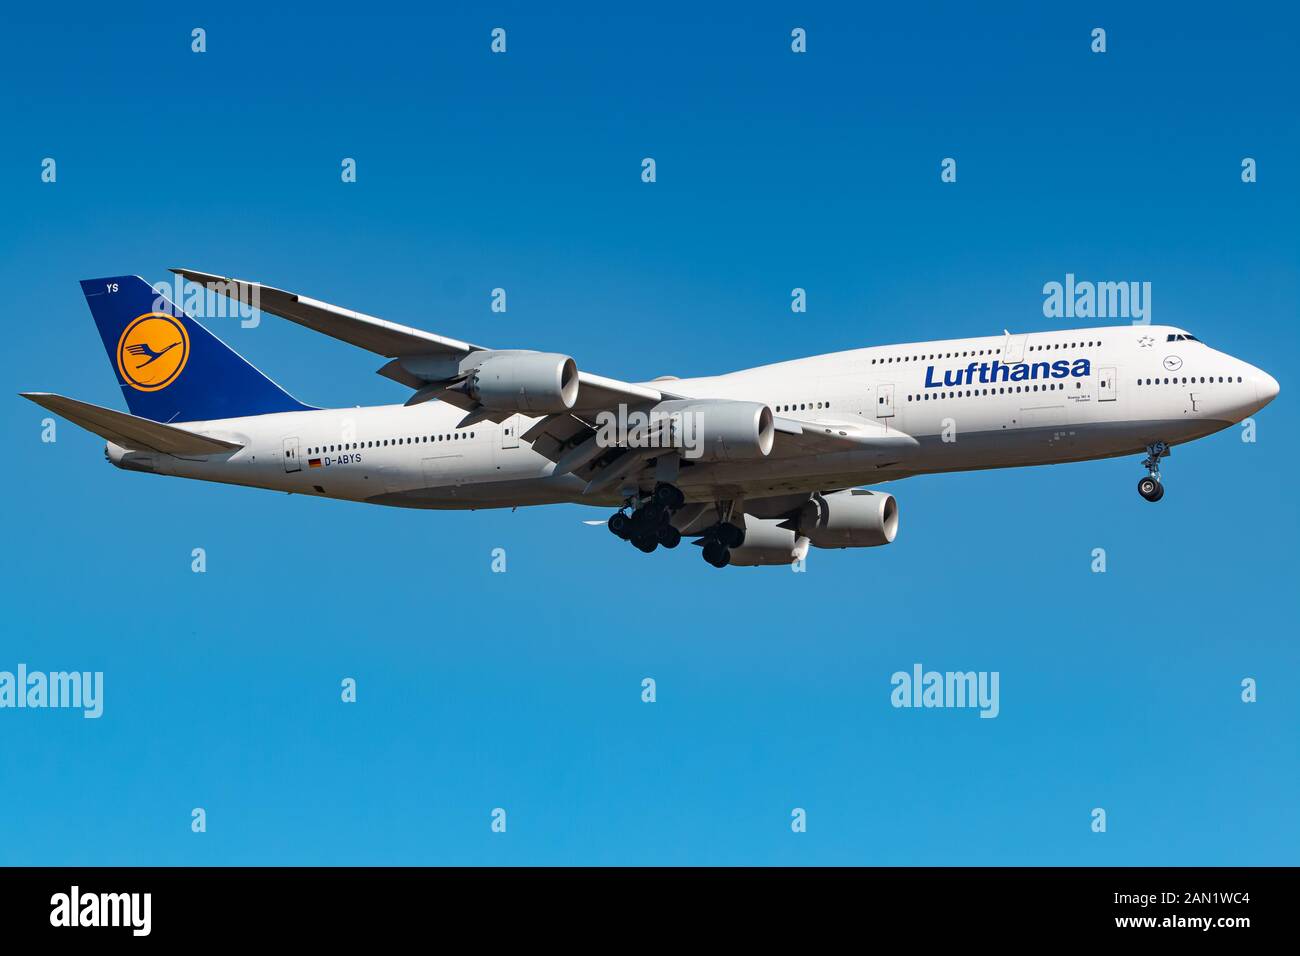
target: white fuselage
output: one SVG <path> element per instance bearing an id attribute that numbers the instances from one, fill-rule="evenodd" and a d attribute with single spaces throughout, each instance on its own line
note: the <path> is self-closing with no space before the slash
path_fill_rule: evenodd
<path id="1" fill-rule="evenodd" d="M 760 497 L 865 485 L 915 474 L 1054 463 L 1139 453 L 1152 442 L 1181 443 L 1213 433 L 1252 414 L 1277 395 L 1278 385 L 1267 373 L 1165 326 L 1110 327 L 872 347 L 809 357 L 717 376 L 659 382 L 681 396 L 766 402 L 778 417 L 801 422 L 873 423 L 911 435 L 920 445 L 893 462 L 860 450 L 808 455 L 782 447 L 781 436 L 768 457 L 683 467 L 677 483 L 691 500 Z M 108 447 L 109 458 L 124 468 L 326 497 L 420 508 L 460 509 L 572 502 L 606 505 L 622 501 L 618 488 L 584 497 L 586 481 L 572 474 L 555 475 L 555 465 L 519 438 L 535 420 L 522 415 L 457 428 L 466 411 L 440 401 L 420 404 L 293 412 L 188 424 L 188 429 L 245 445 L 233 454 L 189 459 Z"/>

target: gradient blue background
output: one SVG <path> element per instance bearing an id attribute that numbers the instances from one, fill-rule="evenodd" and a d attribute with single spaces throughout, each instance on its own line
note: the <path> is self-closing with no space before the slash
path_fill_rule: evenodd
<path id="1" fill-rule="evenodd" d="M 1295 864 L 1300 846 L 1296 562 L 1298 217 L 1295 12 L 1175 5 L 746 5 L 656 4 L 622 17 L 600 5 L 541 13 L 533 4 L 372 16 L 166 6 L 126 14 L 73 3 L 52 13 L 23 8 L 0 38 L 5 149 L 0 154 L 0 274 L 5 295 L 2 668 L 104 670 L 106 715 L 0 710 L 0 864 L 1032 864 Z M 691 546 L 647 557 L 583 521 L 605 514 L 577 507 L 447 514 L 392 510 L 118 472 L 103 461 L 101 440 L 61 422 L 56 445 L 40 442 L 42 411 L 12 393 L 45 389 L 124 408 L 76 280 L 133 271 L 159 281 L 174 264 L 246 277 L 472 341 L 571 352 L 583 368 L 628 379 L 716 373 L 796 356 L 889 342 L 1043 329 L 1041 285 L 1065 276 L 1153 283 L 1153 315 L 1272 372 L 1283 386 L 1248 445 L 1235 428 L 1174 452 L 1159 507 L 1137 497 L 1137 458 L 901 482 L 902 534 L 888 550 L 811 553 L 807 571 L 708 568 Z M 302 400 L 323 406 L 401 402 L 408 392 L 373 373 L 383 360 L 268 316 L 256 330 L 216 321 L 213 329 Z M 889 676 L 912 666 L 1001 671 L 1001 716 L 891 709 Z M 1089 53 L 1091 27 L 1108 28 L 1109 53 Z M 493 26 L 509 30 L 509 53 L 488 53 Z M 809 30 L 809 53 L 789 52 L 791 27 Z M 1240 183 L 1241 157 L 1258 159 L 1259 183 Z M 359 680 L 359 703 L 339 702 L 342 677 Z M 190 53 L 191 27 L 207 28 L 209 53 Z M 792 287 L 808 289 L 808 314 L 789 312 Z M 959 182 L 940 184 L 939 161 L 957 158 Z M 643 156 L 658 159 L 658 183 L 639 182 Z M 58 159 L 58 184 L 39 182 L 44 156 Z M 508 314 L 488 310 L 494 286 L 508 289 Z M 357 158 L 359 182 L 340 183 L 342 157 Z M 207 809 L 208 833 L 190 833 L 190 809 Z M 1259 680 L 1259 703 L 1239 701 L 1245 676 Z M 207 549 L 208 573 L 190 573 L 191 548 Z M 790 832 L 791 808 L 808 810 L 808 833 Z M 658 703 L 640 702 L 642 677 L 658 680 Z M 1109 811 L 1109 833 L 1089 831 L 1095 806 Z M 494 547 L 507 549 L 509 573 L 490 573 Z M 510 814 L 505 836 L 488 829 L 496 806 Z M 1107 549 L 1108 573 L 1089 572 L 1095 547 Z"/>

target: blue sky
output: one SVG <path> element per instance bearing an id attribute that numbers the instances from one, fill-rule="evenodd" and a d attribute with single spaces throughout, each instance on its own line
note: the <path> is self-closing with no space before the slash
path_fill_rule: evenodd
<path id="1" fill-rule="evenodd" d="M 103 670 L 105 714 L 0 710 L 0 864 L 1294 864 L 1300 772 L 1294 482 L 1300 264 L 1294 11 L 1265 4 L 1246 14 L 1188 4 L 906 5 L 795 4 L 539 10 L 533 5 L 305 17 L 259 8 L 23 9 L 0 39 L 5 148 L 0 154 L 0 267 L 10 315 L 0 371 L 10 390 L 49 390 L 124 408 L 76 280 L 132 272 L 160 281 L 170 265 L 243 276 L 475 342 L 569 352 L 589 370 L 627 379 L 704 374 L 867 344 L 1062 327 L 1042 316 L 1042 284 L 1065 277 L 1152 282 L 1152 316 L 1270 371 L 1283 387 L 1247 444 L 1236 428 L 1174 451 L 1158 507 L 1137 497 L 1138 459 L 920 478 L 897 484 L 902 530 L 889 549 L 812 553 L 806 571 L 707 568 L 692 547 L 648 557 L 581 521 L 605 514 L 576 507 L 447 514 L 392 510 L 121 473 L 103 462 L 101 441 L 63 422 L 53 445 L 40 441 L 42 410 L 16 397 L 0 403 L 6 442 L 0 668 Z M 212 328 L 304 402 L 336 406 L 404 401 L 375 357 L 268 316 L 254 329 Z M 919 662 L 932 669 L 1000 671 L 1001 714 L 891 708 L 889 675 Z M 507 54 L 489 53 L 489 30 L 507 29 Z M 489 311 L 491 288 L 507 288 L 509 312 Z M 808 30 L 808 54 L 789 52 L 794 26 Z M 808 313 L 790 313 L 793 287 L 808 289 Z M 1241 183 L 1242 157 L 1258 160 L 1259 182 Z M 1258 680 L 1258 703 L 1239 701 L 1242 678 Z M 958 182 L 939 182 L 942 158 L 958 160 Z M 191 28 L 207 29 L 207 53 L 190 52 Z M 1090 832 L 1091 808 L 1107 809 L 1107 833 Z M 339 701 L 342 678 L 358 680 L 358 702 Z M 191 808 L 207 810 L 208 832 L 190 832 Z M 342 158 L 357 159 L 358 182 L 340 182 Z M 207 573 L 190 572 L 192 548 L 207 549 Z M 1107 53 L 1088 50 L 1095 26 L 1107 29 Z M 808 811 L 807 833 L 790 832 L 793 807 Z M 645 156 L 657 159 L 657 183 L 639 181 Z M 41 183 L 42 158 L 57 160 L 57 183 Z M 490 832 L 494 807 L 507 809 L 507 833 Z M 490 572 L 496 547 L 507 549 L 508 573 Z M 645 676 L 657 680 L 658 701 L 640 702 Z M 1096 547 L 1107 549 L 1107 573 L 1089 570 Z"/>

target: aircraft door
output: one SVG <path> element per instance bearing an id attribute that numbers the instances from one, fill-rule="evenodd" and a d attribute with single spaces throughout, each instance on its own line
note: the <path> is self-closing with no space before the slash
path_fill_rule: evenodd
<path id="1" fill-rule="evenodd" d="M 512 415 L 501 424 L 501 431 L 500 436 L 502 449 L 513 449 L 518 447 L 519 443 L 519 427 L 520 419 L 518 415 Z"/>
<path id="2" fill-rule="evenodd" d="M 1025 346 L 1028 334 L 1014 335 L 1006 331 L 1003 350 L 1002 365 L 1016 365 L 1024 361 Z"/>
<path id="3" fill-rule="evenodd" d="M 1115 401 L 1117 397 L 1116 367 L 1105 367 L 1098 370 L 1098 401 Z"/>
<path id="4" fill-rule="evenodd" d="M 301 463 L 299 453 L 299 438 L 295 437 L 291 437 L 283 440 L 283 455 L 284 469 L 286 473 L 300 472 L 301 468 Z"/>
<path id="5" fill-rule="evenodd" d="M 895 385 L 891 383 L 879 383 L 877 387 L 876 418 L 888 418 L 894 416 L 894 397 Z"/>

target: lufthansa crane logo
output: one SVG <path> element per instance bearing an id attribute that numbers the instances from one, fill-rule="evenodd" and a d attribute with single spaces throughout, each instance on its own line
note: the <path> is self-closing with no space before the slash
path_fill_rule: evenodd
<path id="1" fill-rule="evenodd" d="M 167 313 L 154 312 L 141 315 L 128 324 L 120 337 L 116 354 L 117 366 L 122 379 L 133 388 L 142 391 L 158 391 L 173 383 L 181 373 L 188 361 L 190 350 L 189 336 L 181 321 Z"/>
<path id="2" fill-rule="evenodd" d="M 1163 364 L 1166 369 L 1170 371 L 1177 371 L 1183 364 L 1182 359 L 1176 356 L 1169 356 L 1164 359 Z"/>

